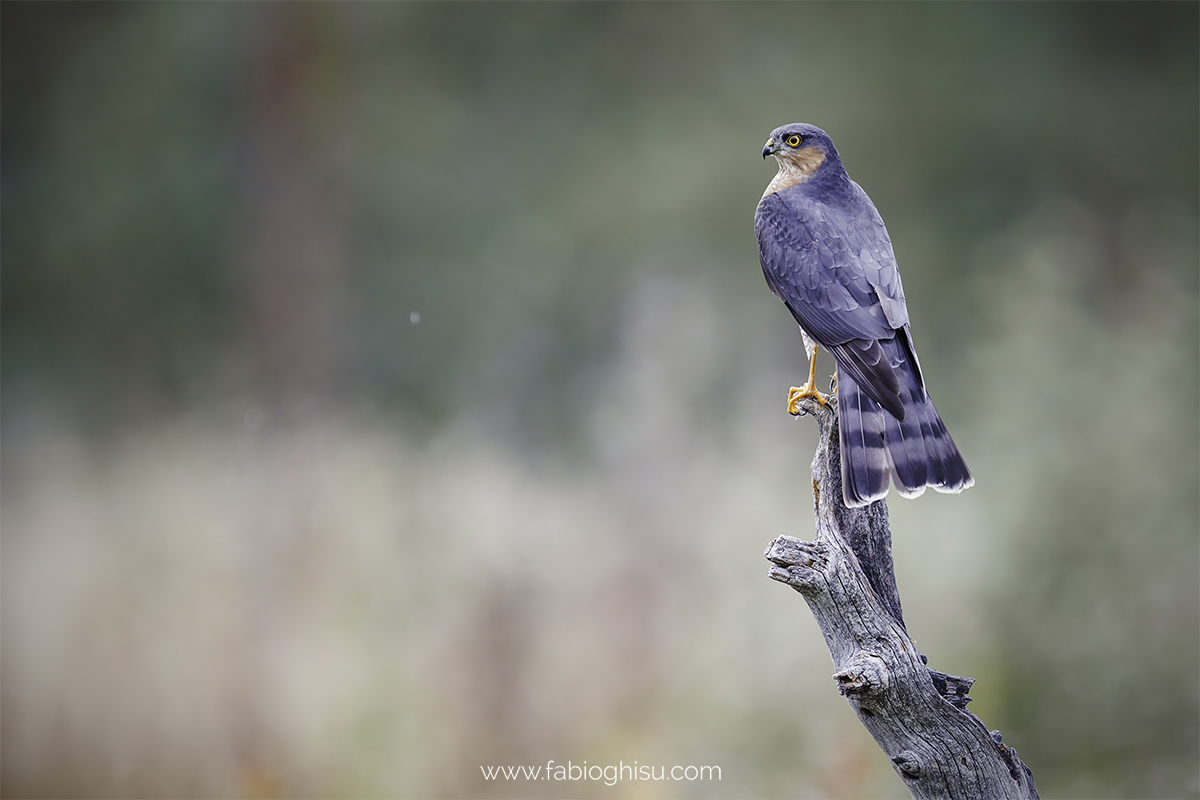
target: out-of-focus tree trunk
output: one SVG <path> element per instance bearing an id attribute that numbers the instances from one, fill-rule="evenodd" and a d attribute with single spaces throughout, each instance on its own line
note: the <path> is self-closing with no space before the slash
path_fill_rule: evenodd
<path id="1" fill-rule="evenodd" d="M 246 285 L 252 363 L 259 396 L 288 417 L 324 406 L 333 391 L 338 362 L 337 323 L 345 264 L 343 229 L 337 191 L 328 167 L 327 150 L 331 116 L 330 34 L 322 21 L 320 6 L 269 4 L 255 9 L 244 89 L 244 197 L 247 226 L 242 262 L 247 266 Z"/>

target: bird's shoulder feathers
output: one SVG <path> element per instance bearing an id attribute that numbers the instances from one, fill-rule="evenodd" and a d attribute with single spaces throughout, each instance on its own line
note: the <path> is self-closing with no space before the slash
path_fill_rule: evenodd
<path id="1" fill-rule="evenodd" d="M 789 307 L 804 329 L 819 343 L 828 346 L 856 339 L 888 338 L 908 321 L 901 282 L 886 229 L 874 206 L 858 186 L 851 183 L 854 196 L 833 204 L 804 190 L 804 186 L 764 196 L 755 213 L 755 227 L 759 245 L 760 259 L 769 286 Z"/>

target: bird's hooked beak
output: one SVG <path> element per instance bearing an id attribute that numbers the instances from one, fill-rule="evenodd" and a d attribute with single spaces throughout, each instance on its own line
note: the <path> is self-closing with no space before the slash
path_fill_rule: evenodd
<path id="1" fill-rule="evenodd" d="M 769 155 L 774 155 L 776 152 L 776 147 L 773 138 L 769 138 L 766 143 L 762 151 L 762 156 L 764 160 Z"/>

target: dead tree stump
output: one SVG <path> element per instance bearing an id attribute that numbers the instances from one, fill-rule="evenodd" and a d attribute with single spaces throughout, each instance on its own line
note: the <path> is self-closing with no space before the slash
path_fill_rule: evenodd
<path id="1" fill-rule="evenodd" d="M 835 665 L 837 687 L 888 758 L 914 798 L 969 800 L 1029 799 L 1039 797 L 1031 773 L 1014 750 L 1002 744 L 999 732 L 989 732 L 980 719 L 966 709 L 973 680 L 930 670 L 905 629 L 892 564 L 886 502 L 881 500 L 863 508 L 847 508 L 842 501 L 840 451 L 835 403 L 824 407 L 811 398 L 802 401 L 802 411 L 816 418 L 821 436 L 812 467 L 817 535 L 811 543 L 783 535 L 773 541 L 764 555 L 773 565 L 768 576 L 791 586 L 803 595 L 821 629 Z"/>

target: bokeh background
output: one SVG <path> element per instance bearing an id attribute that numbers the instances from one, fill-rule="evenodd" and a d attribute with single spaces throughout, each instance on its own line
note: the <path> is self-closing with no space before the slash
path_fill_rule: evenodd
<path id="1" fill-rule="evenodd" d="M 2 17 L 2 791 L 9 797 L 905 797 L 904 788 L 834 689 L 828 653 L 801 597 L 767 579 L 762 549 L 777 534 L 811 535 L 812 422 L 784 414 L 785 391 L 805 375 L 800 336 L 760 277 L 751 214 L 774 169 L 759 152 L 774 126 L 804 120 L 825 127 L 890 227 L 931 392 L 978 480 L 967 494 L 891 501 L 898 578 L 910 631 L 936 668 L 977 678 L 972 708 L 1030 764 L 1044 797 L 1198 797 L 1200 646 L 1198 513 L 1198 8 L 1197 4 L 3 4 Z M 479 766 L 555 762 L 720 765 L 721 783 L 485 783 Z"/>

